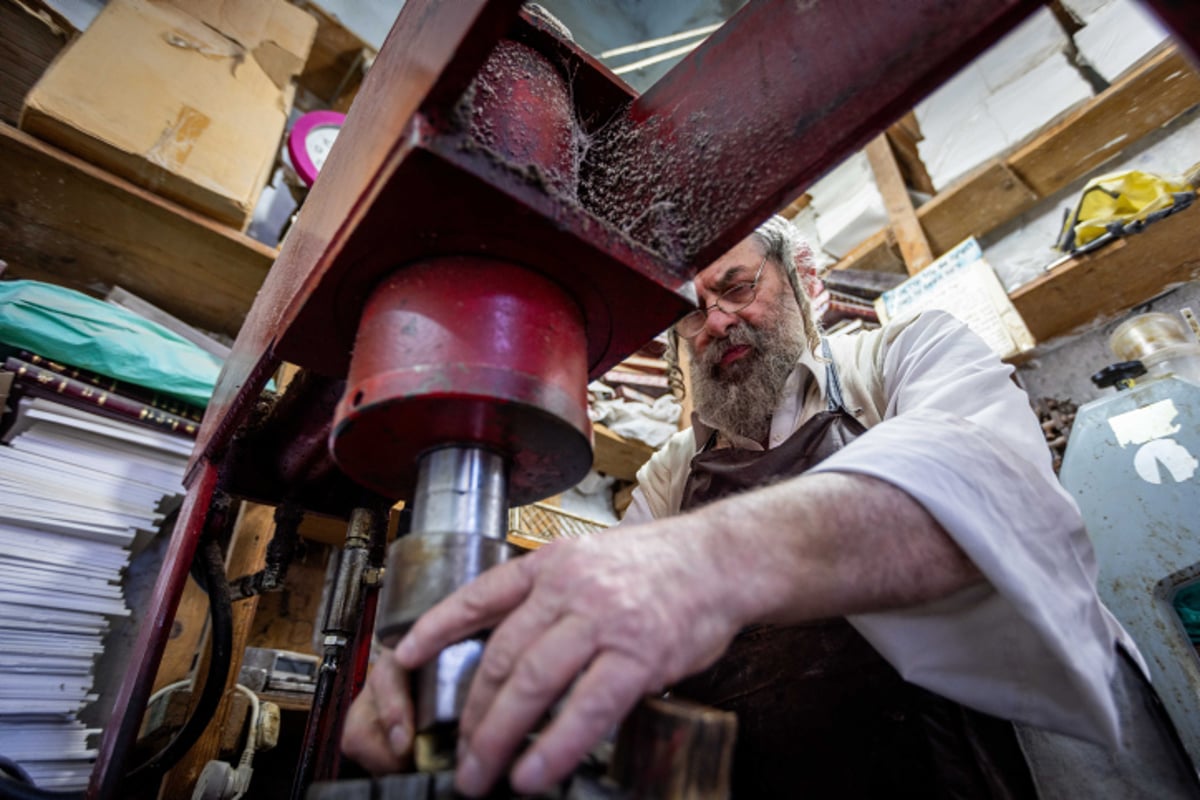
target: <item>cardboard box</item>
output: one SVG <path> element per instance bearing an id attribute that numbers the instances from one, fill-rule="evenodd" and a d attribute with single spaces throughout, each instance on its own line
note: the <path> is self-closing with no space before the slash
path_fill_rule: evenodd
<path id="1" fill-rule="evenodd" d="M 315 37 L 316 19 L 282 0 L 111 0 L 85 33 L 63 52 L 25 99 L 20 128 L 174 201 L 238 228 L 244 228 L 270 173 L 295 95 L 292 78 L 301 71 Z"/>

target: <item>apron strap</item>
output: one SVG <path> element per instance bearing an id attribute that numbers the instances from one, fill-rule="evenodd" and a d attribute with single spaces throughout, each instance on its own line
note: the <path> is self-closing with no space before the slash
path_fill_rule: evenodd
<path id="1" fill-rule="evenodd" d="M 828 398 L 828 411 L 835 411 L 839 410 L 849 413 L 845 408 L 843 395 L 837 371 L 833 360 L 830 346 L 827 338 L 822 337 L 821 342 L 823 355 L 826 360 L 826 386 Z"/>

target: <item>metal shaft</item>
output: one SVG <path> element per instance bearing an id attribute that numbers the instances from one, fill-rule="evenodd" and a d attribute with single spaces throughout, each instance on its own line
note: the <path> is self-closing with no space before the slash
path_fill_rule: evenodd
<path id="1" fill-rule="evenodd" d="M 420 458 L 413 501 L 411 533 L 392 544 L 377 620 L 376 635 L 385 646 L 393 646 L 426 610 L 491 567 L 508 559 L 514 550 L 507 544 L 508 466 L 505 459 L 491 450 L 466 445 L 446 447 L 426 453 Z M 413 675 L 417 768 L 425 772 L 452 767 L 456 725 L 482 649 L 482 639 L 475 638 L 451 646 Z"/>
<path id="2" fill-rule="evenodd" d="M 353 657 L 346 659 L 364 611 L 366 592 L 364 576 L 370 564 L 373 545 L 382 543 L 386 537 L 387 521 L 386 511 L 378 508 L 359 507 L 353 510 L 348 526 L 346 542 L 341 553 L 335 580 L 323 627 L 323 653 L 317 683 L 290 795 L 293 800 L 300 800 L 313 780 L 329 779 L 335 776 L 342 725 L 351 697 L 347 689 L 355 667 Z"/>
<path id="3" fill-rule="evenodd" d="M 418 534 L 447 532 L 482 536 L 492 539 L 505 539 L 507 531 L 507 481 L 505 459 L 496 453 L 476 447 L 458 446 L 435 450 L 424 455 L 419 461 L 416 491 L 412 502 L 413 514 L 412 530 Z"/>

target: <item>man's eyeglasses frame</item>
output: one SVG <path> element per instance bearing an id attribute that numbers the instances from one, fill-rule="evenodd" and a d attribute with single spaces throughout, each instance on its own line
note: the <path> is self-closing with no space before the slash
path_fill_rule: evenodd
<path id="1" fill-rule="evenodd" d="M 718 309 L 727 314 L 736 314 L 753 303 L 757 295 L 757 289 L 767 262 L 765 254 L 751 282 L 741 282 L 727 288 L 719 295 L 712 305 L 691 311 L 675 323 L 673 328 L 678 335 L 686 339 L 693 338 L 703 331 L 709 313 L 714 309 Z M 750 290 L 745 299 L 738 298 L 738 294 Z"/>

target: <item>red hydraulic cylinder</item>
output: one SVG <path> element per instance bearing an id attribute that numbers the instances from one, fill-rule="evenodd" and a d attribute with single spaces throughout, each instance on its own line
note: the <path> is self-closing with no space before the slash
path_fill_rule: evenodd
<path id="1" fill-rule="evenodd" d="M 432 448 L 457 444 L 481 445 L 511 459 L 509 486 L 513 504 L 524 503 L 577 483 L 591 466 L 590 423 L 587 414 L 586 339 L 581 312 L 573 299 L 553 282 L 531 270 L 504 262 L 475 257 L 447 257 L 400 269 L 378 288 L 365 307 L 354 350 L 344 398 L 337 408 L 330 446 L 337 464 L 354 479 L 385 496 L 408 496 L 420 454 Z"/>

